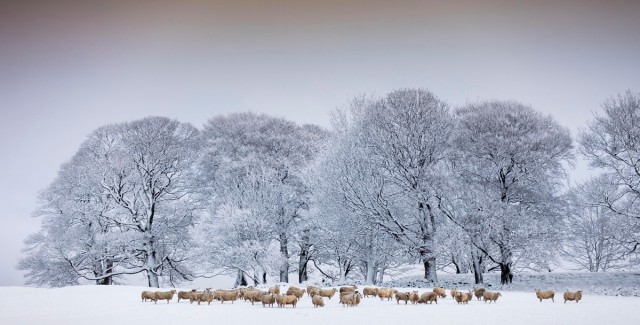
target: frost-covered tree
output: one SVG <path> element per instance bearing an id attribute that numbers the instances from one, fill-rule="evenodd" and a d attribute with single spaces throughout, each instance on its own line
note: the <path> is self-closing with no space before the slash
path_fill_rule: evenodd
<path id="1" fill-rule="evenodd" d="M 189 277 L 189 270 L 184 266 L 191 240 L 186 228 L 194 223 L 195 213 L 199 207 L 192 179 L 192 173 L 200 142 L 198 131 L 191 125 L 160 117 L 150 117 L 141 120 L 102 127 L 92 133 L 71 161 L 63 166 L 58 177 L 42 196 L 42 202 L 37 214 L 44 218 L 43 227 L 40 235 L 28 239 L 29 250 L 24 261 L 40 256 L 48 258 L 40 264 L 56 263 L 61 260 L 65 260 L 72 271 L 66 272 L 90 280 L 110 282 L 113 276 L 146 272 L 149 286 L 159 287 L 159 276 L 163 276 L 172 283 Z M 38 251 L 38 247 L 49 247 L 48 254 L 30 254 Z M 48 245 L 37 244 L 37 238 L 49 240 Z M 25 262 L 19 267 L 34 270 Z"/>
<path id="2" fill-rule="evenodd" d="M 241 181 L 247 175 L 260 173 L 261 181 L 270 185 L 260 187 L 263 196 L 268 197 L 270 201 L 263 201 L 265 206 L 252 208 L 268 211 L 269 223 L 268 230 L 279 244 L 280 258 L 281 265 L 278 270 L 280 281 L 287 282 L 290 269 L 291 244 L 295 223 L 308 208 L 309 192 L 301 176 L 302 172 L 313 159 L 319 150 L 318 146 L 325 133 L 321 128 L 309 125 L 301 126 L 284 119 L 250 113 L 242 113 L 212 118 L 205 126 L 204 135 L 206 150 L 200 164 L 200 173 L 208 188 L 214 207 L 219 206 L 219 202 L 235 192 L 238 186 L 242 187 L 252 183 Z"/>
<path id="3" fill-rule="evenodd" d="M 626 246 L 629 253 L 637 256 L 640 243 L 640 215 L 639 211 L 640 193 L 640 95 L 629 90 L 622 94 L 605 101 L 602 106 L 604 113 L 596 114 L 586 130 L 580 133 L 578 140 L 580 144 L 580 151 L 586 158 L 592 167 L 601 169 L 609 180 L 616 186 L 616 191 L 606 198 L 605 204 L 607 209 L 612 211 L 624 226 L 620 228 L 620 232 L 617 238 Z"/>
<path id="4" fill-rule="evenodd" d="M 549 116 L 544 116 L 527 106 L 511 101 L 494 101 L 477 104 L 472 104 L 457 110 L 458 126 L 454 143 L 459 156 L 452 166 L 452 173 L 457 179 L 457 190 L 449 193 L 449 203 L 440 205 L 445 213 L 469 232 L 475 246 L 500 267 L 502 284 L 511 283 L 515 260 L 523 261 L 521 267 L 544 267 L 552 257 L 553 248 L 548 245 L 556 240 L 560 223 L 560 207 L 559 194 L 564 173 L 562 164 L 572 161 L 572 146 L 569 131 L 562 127 Z M 478 239 L 486 244 L 480 245 Z"/>
<path id="5" fill-rule="evenodd" d="M 427 90 L 415 89 L 403 89 L 392 92 L 380 99 L 359 98 L 353 101 L 348 112 L 337 113 L 334 127 L 341 142 L 334 146 L 342 149 L 327 153 L 332 156 L 327 161 L 335 171 L 333 178 L 335 189 L 344 197 L 340 200 L 353 214 L 365 219 L 369 229 L 384 232 L 393 238 L 405 251 L 410 252 L 423 262 L 426 280 L 436 282 L 436 212 L 432 186 L 437 175 L 437 167 L 446 157 L 453 124 L 446 105 Z"/>
<path id="6" fill-rule="evenodd" d="M 574 188 L 567 194 L 567 206 L 565 241 L 562 252 L 565 259 L 583 269 L 595 272 L 617 269 L 627 266 L 629 261 L 626 257 L 627 249 L 622 241 L 616 237 L 625 226 L 620 224 L 616 214 L 608 207 L 606 202 L 617 195 L 618 185 L 606 175 L 601 175 Z"/>

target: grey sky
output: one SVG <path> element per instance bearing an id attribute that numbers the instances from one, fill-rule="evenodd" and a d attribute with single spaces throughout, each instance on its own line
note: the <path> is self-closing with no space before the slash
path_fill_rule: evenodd
<path id="1" fill-rule="evenodd" d="M 640 1 L 537 1 L 533 4 L 512 4 L 519 1 L 228 1 L 180 1 L 139 2 L 47 1 L 0 3 L 0 170 L 3 176 L 0 185 L 0 261 L 0 285 L 22 285 L 22 275 L 14 269 L 22 247 L 22 238 L 38 229 L 38 221 L 29 217 L 36 205 L 36 194 L 53 180 L 61 163 L 70 158 L 91 131 L 102 125 L 156 115 L 168 116 L 201 127 L 209 117 L 222 113 L 251 110 L 285 117 L 303 123 L 329 124 L 327 113 L 361 93 L 380 95 L 399 87 L 426 87 L 453 106 L 484 99 L 515 99 L 551 115 L 574 131 L 585 125 L 604 99 L 628 89 L 640 90 Z M 573 175 L 587 175 L 586 169 Z"/>

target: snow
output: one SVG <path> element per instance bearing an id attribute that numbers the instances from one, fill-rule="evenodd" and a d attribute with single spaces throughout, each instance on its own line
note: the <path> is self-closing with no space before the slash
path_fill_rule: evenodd
<path id="1" fill-rule="evenodd" d="M 331 300 L 325 300 L 325 308 L 314 308 L 307 296 L 303 297 L 296 308 L 266 308 L 243 301 L 221 303 L 215 301 L 208 305 L 191 304 L 187 301 L 176 302 L 177 296 L 170 302 L 141 302 L 140 292 L 149 288 L 137 286 L 77 286 L 61 288 L 0 287 L 0 324 L 108 324 L 129 324 L 154 322 L 171 323 L 202 321 L 230 324 L 245 324 L 257 322 L 261 324 L 340 324 L 354 322 L 361 324 L 403 323 L 472 324 L 627 324 L 640 322 L 640 298 L 597 295 L 585 295 L 580 303 L 571 302 L 563 303 L 562 293 L 557 293 L 555 303 L 547 300 L 539 302 L 533 292 L 511 291 L 502 291 L 502 295 L 494 305 L 475 300 L 466 305 L 458 305 L 449 297 L 433 305 L 399 305 L 394 301 L 381 301 L 377 298 L 365 298 L 358 307 L 350 308 L 340 305 L 336 296 Z M 421 294 L 431 288 L 418 289 Z"/>

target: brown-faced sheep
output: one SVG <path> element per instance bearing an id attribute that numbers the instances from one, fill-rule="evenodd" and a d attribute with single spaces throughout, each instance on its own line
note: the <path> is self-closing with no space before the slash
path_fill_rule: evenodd
<path id="1" fill-rule="evenodd" d="M 437 300 L 438 296 L 436 293 L 432 292 L 426 292 L 421 295 L 419 301 L 418 299 L 418 303 L 427 303 L 431 304 L 435 301 L 437 305 Z"/>
<path id="2" fill-rule="evenodd" d="M 170 301 L 176 293 L 176 290 L 173 290 L 164 292 L 158 291 L 154 292 L 154 301 L 157 305 L 157 300 L 167 300 L 167 303 L 171 302 Z"/>
<path id="3" fill-rule="evenodd" d="M 472 296 L 473 294 L 471 292 L 467 293 L 461 292 L 457 292 L 455 299 L 456 300 L 458 304 L 468 304 L 468 301 L 472 300 Z"/>
<path id="4" fill-rule="evenodd" d="M 395 289 L 383 288 L 379 288 L 377 292 L 378 297 L 382 300 L 385 298 L 388 300 L 391 300 Z"/>
<path id="5" fill-rule="evenodd" d="M 272 294 L 264 293 L 261 297 L 261 299 L 263 307 L 266 307 L 268 304 L 271 309 L 276 301 L 276 295 Z"/>
<path id="6" fill-rule="evenodd" d="M 341 293 L 340 299 L 340 303 L 342 303 L 345 307 L 347 306 L 354 307 L 358 306 L 360 302 L 362 297 L 358 291 L 354 291 L 353 293 L 345 292 L 347 293 Z"/>
<path id="7" fill-rule="evenodd" d="M 312 298 L 312 303 L 314 306 L 315 307 L 324 307 L 324 302 L 323 298 L 319 295 L 314 295 Z"/>
<path id="8" fill-rule="evenodd" d="M 409 292 L 396 292 L 395 294 L 395 298 L 397 302 L 398 305 L 400 303 L 398 302 L 402 300 L 405 301 L 405 305 L 408 303 L 410 294 L 412 294 Z"/>
<path id="9" fill-rule="evenodd" d="M 410 294 L 409 298 L 409 302 L 410 300 L 414 305 L 418 303 L 419 299 L 420 295 L 419 297 L 418 291 L 414 291 Z"/>
<path id="10" fill-rule="evenodd" d="M 450 291 L 450 296 L 455 299 L 455 297 L 458 291 L 457 292 L 457 288 L 452 288 Z"/>
<path id="11" fill-rule="evenodd" d="M 365 287 L 363 290 L 363 294 L 364 298 L 368 298 L 366 297 L 371 296 L 376 297 L 378 289 L 376 288 Z"/>
<path id="12" fill-rule="evenodd" d="M 318 294 L 323 297 L 327 297 L 330 300 L 334 294 L 335 294 L 337 290 L 334 288 L 332 289 L 320 289 L 319 293 Z"/>
<path id="13" fill-rule="evenodd" d="M 293 295 L 286 295 L 282 294 L 278 296 L 277 296 L 276 300 L 279 307 L 284 308 L 288 304 L 292 305 L 294 309 L 295 308 L 297 304 L 298 300 L 297 296 Z"/>
<path id="14" fill-rule="evenodd" d="M 434 288 L 433 291 L 434 292 L 441 298 L 446 298 L 446 292 L 444 288 Z"/>
<path id="15" fill-rule="evenodd" d="M 566 303 L 569 299 L 569 301 L 573 301 L 575 300 L 577 304 L 582 297 L 582 290 L 575 292 L 570 292 L 568 291 L 564 292 L 564 303 Z"/>
<path id="16" fill-rule="evenodd" d="M 488 300 L 491 304 L 492 300 L 493 302 L 497 302 L 498 297 L 502 296 L 500 292 L 494 292 L 484 291 L 483 294 L 483 298 L 485 302 L 485 304 Z"/>
<path id="17" fill-rule="evenodd" d="M 141 294 L 142 302 L 144 302 L 148 300 L 152 300 L 153 301 L 155 299 L 154 294 L 154 292 L 150 291 L 143 291 Z"/>
<path id="18" fill-rule="evenodd" d="M 542 302 L 543 299 L 551 299 L 553 303 L 554 301 L 554 296 L 555 294 L 553 290 L 542 291 L 539 289 L 535 289 L 536 297 Z"/>
<path id="19" fill-rule="evenodd" d="M 473 290 L 474 294 L 478 301 L 479 300 L 482 298 L 485 291 L 485 288 L 476 288 L 474 289 Z"/>

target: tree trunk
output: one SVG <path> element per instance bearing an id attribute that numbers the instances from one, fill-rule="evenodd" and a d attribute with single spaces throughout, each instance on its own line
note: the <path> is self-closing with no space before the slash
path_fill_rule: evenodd
<path id="1" fill-rule="evenodd" d="M 378 284 L 382 284 L 383 282 L 384 275 L 386 268 L 384 265 L 378 270 L 376 280 L 377 285 Z"/>
<path id="2" fill-rule="evenodd" d="M 339 282 L 346 282 L 348 273 L 349 273 L 351 266 L 350 268 L 350 263 L 348 260 L 344 259 L 339 261 L 339 273 L 340 271 L 339 278 Z"/>
<path id="3" fill-rule="evenodd" d="M 104 263 L 102 267 L 103 269 L 103 273 L 99 275 L 101 275 L 108 274 L 112 272 L 113 266 L 113 261 L 109 259 L 107 259 Z M 113 283 L 113 276 L 109 276 L 98 280 L 96 280 L 96 284 L 99 285 L 112 285 Z"/>
<path id="4" fill-rule="evenodd" d="M 376 259 L 374 255 L 373 235 L 369 232 L 366 236 L 366 246 L 367 250 L 366 252 L 367 256 L 366 265 L 365 263 L 366 271 L 365 284 L 374 285 L 376 280 L 376 270 L 377 266 Z"/>
<path id="5" fill-rule="evenodd" d="M 299 262 L 298 274 L 299 278 L 299 283 L 303 283 L 303 282 L 308 280 L 307 265 L 310 258 L 310 250 L 311 246 L 310 242 L 310 234 L 309 236 L 310 230 L 308 229 L 303 230 L 303 231 Z"/>
<path id="6" fill-rule="evenodd" d="M 481 263 L 481 258 L 476 248 L 472 246 L 471 250 L 472 264 L 474 276 L 475 284 L 483 284 L 483 269 Z"/>
<path id="7" fill-rule="evenodd" d="M 456 274 L 460 274 L 462 273 L 460 268 L 454 256 L 453 255 L 451 261 L 455 268 L 456 272 Z"/>
<path id="8" fill-rule="evenodd" d="M 423 259 L 423 263 L 425 272 L 425 274 L 424 278 L 429 282 L 433 283 L 437 283 L 438 282 L 436 270 L 436 258 L 432 256 L 433 257 L 427 257 Z"/>
<path id="9" fill-rule="evenodd" d="M 280 282 L 288 283 L 289 267 L 289 263 L 288 258 L 289 260 L 288 245 L 288 239 L 286 233 L 282 232 L 279 236 L 280 246 L 280 251 L 283 261 L 280 270 Z"/>
<path id="10" fill-rule="evenodd" d="M 159 288 L 159 278 L 157 273 L 155 272 L 157 267 L 156 258 L 156 254 L 154 250 L 154 240 L 152 235 L 148 242 L 147 255 L 147 262 L 146 260 L 148 283 L 149 287 Z"/>
<path id="11" fill-rule="evenodd" d="M 421 240 L 422 247 L 419 248 L 419 253 L 424 266 L 424 278 L 429 282 L 434 283 L 438 282 L 436 271 L 436 257 L 434 253 L 435 248 L 434 235 L 436 230 L 435 217 L 431 210 L 431 206 L 422 202 L 418 202 L 418 211 L 423 222 L 422 229 L 422 236 Z"/>
<path id="12" fill-rule="evenodd" d="M 238 269 L 236 280 L 234 284 L 234 287 L 245 286 L 247 286 L 248 283 L 247 283 L 246 279 L 242 270 Z"/>
<path id="13" fill-rule="evenodd" d="M 511 284 L 513 279 L 512 268 L 513 261 L 512 260 L 512 254 L 511 250 L 505 247 L 500 247 L 501 254 L 502 256 L 500 265 L 501 273 L 501 284 L 505 285 L 506 284 Z"/>
<path id="14" fill-rule="evenodd" d="M 507 285 L 512 283 L 513 275 L 511 271 L 511 263 L 503 264 L 501 262 L 500 266 L 501 272 L 501 284 L 505 285 L 506 283 Z"/>
<path id="15" fill-rule="evenodd" d="M 150 270 L 147 270 L 148 283 L 149 287 L 152 287 L 159 288 L 159 280 L 158 275 L 154 272 Z"/>

